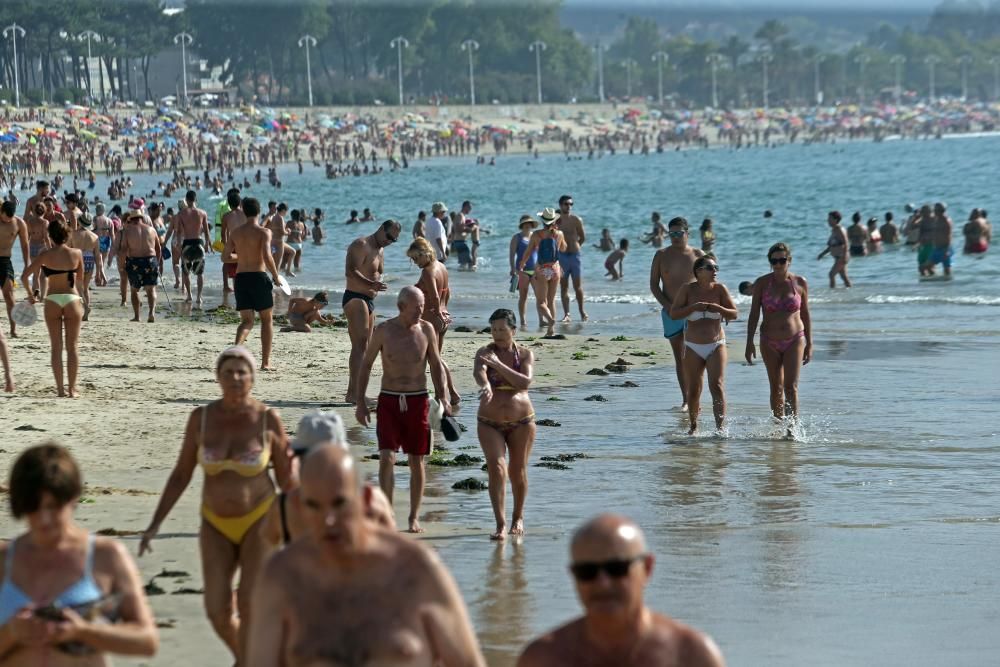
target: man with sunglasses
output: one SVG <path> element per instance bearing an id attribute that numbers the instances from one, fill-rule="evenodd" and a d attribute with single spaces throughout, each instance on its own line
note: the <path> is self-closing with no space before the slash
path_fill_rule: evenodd
<path id="1" fill-rule="evenodd" d="M 374 328 L 374 299 L 377 293 L 387 290 L 387 286 L 381 279 L 384 266 L 384 248 L 398 240 L 402 227 L 397 221 L 390 219 L 383 222 L 374 234 L 354 240 L 348 247 L 345 266 L 346 286 L 342 301 L 343 310 L 348 322 L 348 331 L 352 346 L 349 361 L 349 380 L 344 402 L 355 404 L 357 376 Z"/>
<path id="2" fill-rule="evenodd" d="M 682 397 L 680 410 L 687 411 L 686 390 L 683 369 L 685 319 L 673 320 L 669 315 L 673 300 L 679 289 L 693 280 L 693 269 L 695 261 L 704 254 L 702 250 L 688 246 L 688 221 L 682 217 L 675 217 L 669 221 L 667 228 L 670 242 L 669 246 L 656 252 L 652 262 L 650 276 L 650 291 L 662 307 L 661 314 L 664 337 L 669 340 L 673 353 L 677 378 Z"/>
<path id="3" fill-rule="evenodd" d="M 584 309 L 584 294 L 582 286 L 582 272 L 581 249 L 585 239 L 585 232 L 582 219 L 571 212 L 574 202 L 570 195 L 562 195 L 559 200 L 559 218 L 556 227 L 562 232 L 565 242 L 565 248 L 559 251 L 558 259 L 562 274 L 560 280 L 561 299 L 564 312 L 563 322 L 569 322 L 571 318 L 569 314 L 569 295 L 568 290 L 570 279 L 572 281 L 582 322 L 587 321 L 588 317 Z"/>
<path id="4" fill-rule="evenodd" d="M 643 533 L 635 523 L 622 516 L 602 513 L 577 530 L 572 540 L 570 571 L 575 579 L 577 592 L 585 611 L 584 615 L 546 634 L 529 644 L 518 660 L 517 667 L 643 667 L 653 665 L 660 667 L 723 667 L 725 663 L 720 650 L 709 636 L 650 609 L 644 604 L 643 591 L 653 571 L 655 559 L 648 551 Z"/>

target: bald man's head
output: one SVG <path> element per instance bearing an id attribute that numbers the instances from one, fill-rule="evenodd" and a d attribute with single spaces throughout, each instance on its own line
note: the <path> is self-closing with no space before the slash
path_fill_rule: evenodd
<path id="1" fill-rule="evenodd" d="M 315 447 L 310 449 L 308 453 L 303 459 L 301 473 L 301 482 L 304 490 L 310 485 L 335 486 L 357 494 L 359 485 L 358 473 L 355 467 L 353 458 L 346 449 L 339 447 Z"/>
<path id="2" fill-rule="evenodd" d="M 310 536 L 333 558 L 341 556 L 363 541 L 366 528 L 364 517 L 364 507 L 357 470 L 350 454 L 342 448 L 329 446 L 312 448 L 302 462 L 300 495 L 299 500 Z"/>
<path id="3" fill-rule="evenodd" d="M 424 296 L 422 291 L 413 286 L 407 286 L 400 290 L 397 301 L 400 321 L 409 326 L 418 323 L 422 316 L 424 305 Z"/>
<path id="4" fill-rule="evenodd" d="M 579 596 L 588 614 L 613 615 L 632 612 L 643 605 L 643 590 L 652 572 L 654 560 L 652 555 L 647 552 L 646 540 L 639 526 L 624 516 L 612 514 L 601 514 L 586 523 L 575 532 L 571 545 L 571 571 L 576 581 Z"/>
<path id="5" fill-rule="evenodd" d="M 423 294 L 421 290 L 414 286 L 406 286 L 400 290 L 397 300 L 397 305 L 401 307 L 414 302 L 423 300 Z"/>

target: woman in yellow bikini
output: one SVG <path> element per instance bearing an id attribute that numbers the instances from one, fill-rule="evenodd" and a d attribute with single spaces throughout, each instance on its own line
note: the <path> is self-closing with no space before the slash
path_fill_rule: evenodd
<path id="1" fill-rule="evenodd" d="M 26 266 L 20 281 L 25 287 L 29 301 L 35 304 L 35 296 L 30 287 L 29 278 L 40 270 L 46 276 L 48 284 L 44 308 L 44 316 L 51 343 L 51 364 L 59 397 L 78 397 L 77 382 L 79 363 L 78 343 L 84 311 L 77 285 L 84 285 L 84 263 L 81 251 L 67 246 L 70 230 L 65 220 L 60 217 L 48 222 L 48 234 L 53 246 L 41 252 Z M 68 391 L 64 384 L 62 353 L 64 345 L 66 349 L 66 370 L 68 377 Z"/>
<path id="2" fill-rule="evenodd" d="M 506 478 L 509 472 L 514 503 L 510 535 L 524 535 L 523 513 L 527 490 L 527 462 L 536 434 L 535 415 L 528 392 L 533 376 L 533 355 L 530 349 L 517 346 L 514 340 L 516 329 L 516 317 L 512 310 L 498 309 L 489 317 L 493 342 L 477 351 L 474 367 L 474 378 L 480 389 L 480 405 L 477 417 L 479 442 L 486 459 L 489 478 L 489 494 L 496 521 L 496 531 L 490 535 L 493 540 L 504 540 L 507 527 L 505 512 Z"/>
<path id="3" fill-rule="evenodd" d="M 179 458 L 167 482 L 149 527 L 141 537 L 139 556 L 146 552 L 165 519 L 190 482 L 196 467 L 200 465 L 205 473 L 201 512 L 202 520 L 199 538 L 202 561 L 205 608 L 214 630 L 232 652 L 239 665 L 246 645 L 245 628 L 249 628 L 248 617 L 254 584 L 258 571 L 270 549 L 263 528 L 264 518 L 276 497 L 274 484 L 268 472 L 269 463 L 273 463 L 275 480 L 282 489 L 288 488 L 290 463 L 284 427 L 277 413 L 251 396 L 257 364 L 248 349 L 238 346 L 223 350 L 216 363 L 216 376 L 222 390 L 222 398 L 192 411 L 187 424 Z M 241 573 L 237 592 L 238 618 L 233 612 L 232 580 L 238 567 Z"/>

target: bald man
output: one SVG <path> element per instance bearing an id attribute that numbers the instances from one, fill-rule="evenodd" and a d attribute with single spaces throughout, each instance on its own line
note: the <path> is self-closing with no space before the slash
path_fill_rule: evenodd
<path id="1" fill-rule="evenodd" d="M 422 318 L 425 295 L 415 286 L 406 286 L 400 291 L 397 301 L 399 315 L 376 326 L 368 344 L 357 379 L 357 397 L 356 418 L 364 427 L 369 424 L 370 412 L 365 394 L 375 360 L 381 354 L 383 371 L 376 413 L 379 454 L 379 483 L 391 503 L 393 498 L 395 453 L 400 450 L 407 454 L 411 476 L 408 530 L 414 533 L 423 532 L 418 520 L 425 479 L 425 457 L 432 452 L 432 435 L 429 422 L 429 397 L 426 386 L 426 372 L 429 366 L 436 395 L 447 414 L 450 404 L 434 326 Z"/>
<path id="2" fill-rule="evenodd" d="M 363 517 L 371 494 L 362 488 L 352 458 L 343 448 L 329 446 L 312 448 L 302 463 L 300 495 L 307 533 L 273 555 L 263 568 L 253 598 L 248 667 L 399 664 L 419 666 L 486 666 L 460 594 L 448 571 L 430 549 L 391 530 L 381 529 Z"/>
<path id="3" fill-rule="evenodd" d="M 717 646 L 707 635 L 651 610 L 644 605 L 643 592 L 653 570 L 654 556 L 648 553 L 643 533 L 635 523 L 621 516 L 604 513 L 591 520 L 577 531 L 571 543 L 571 571 L 576 581 L 577 593 L 585 609 L 585 615 L 531 642 L 520 657 L 517 667 L 709 667 L 724 667 L 724 660 Z"/>

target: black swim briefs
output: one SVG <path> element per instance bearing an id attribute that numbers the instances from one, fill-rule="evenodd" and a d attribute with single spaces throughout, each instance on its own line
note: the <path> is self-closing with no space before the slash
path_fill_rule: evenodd
<path id="1" fill-rule="evenodd" d="M 202 239 L 188 239 L 183 242 L 182 253 L 182 265 L 185 272 L 199 276 L 203 275 L 205 267 L 205 252 Z"/>
<path id="2" fill-rule="evenodd" d="M 159 278 L 159 269 L 156 257 L 135 257 L 127 258 L 125 264 L 125 270 L 130 284 L 132 288 L 137 290 L 142 287 L 152 286 L 156 286 Z"/>
<path id="3" fill-rule="evenodd" d="M 359 299 L 365 302 L 370 314 L 374 312 L 374 298 L 365 294 L 356 292 L 349 290 L 345 290 L 342 301 L 342 306 L 346 306 L 348 302 L 355 299 Z"/>
<path id="4" fill-rule="evenodd" d="M 8 280 L 13 281 L 15 278 L 15 273 L 11 257 L 0 257 L 0 288 L 5 287 Z"/>
<path id="5" fill-rule="evenodd" d="M 273 284 L 269 276 L 264 272 L 239 272 L 234 279 L 234 288 L 237 311 L 252 310 L 259 312 L 273 308 Z"/>

